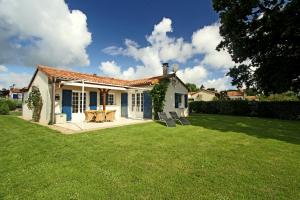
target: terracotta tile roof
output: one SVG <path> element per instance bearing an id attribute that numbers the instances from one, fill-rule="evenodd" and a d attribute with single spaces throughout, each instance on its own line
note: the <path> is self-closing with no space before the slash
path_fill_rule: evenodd
<path id="1" fill-rule="evenodd" d="M 10 92 L 15 93 L 22 93 L 22 89 L 18 88 L 10 88 Z"/>
<path id="2" fill-rule="evenodd" d="M 129 81 L 129 85 L 132 86 L 138 86 L 149 85 L 153 85 L 157 83 L 165 77 L 161 76 L 156 76 L 154 77 L 147 78 L 141 79 L 140 79 Z M 168 77 L 169 78 L 174 76 L 174 74 L 169 74 Z"/>
<path id="3" fill-rule="evenodd" d="M 242 96 L 245 94 L 243 92 L 239 91 L 227 91 L 227 95 L 230 96 Z"/>
<path id="4" fill-rule="evenodd" d="M 121 85 L 123 86 L 128 84 L 128 81 L 113 78 L 97 76 L 95 75 L 82 73 L 65 70 L 60 69 L 46 66 L 38 65 L 38 69 L 43 72 L 47 75 L 51 77 L 61 78 L 62 79 L 77 80 L 81 80 L 83 79 L 87 81 L 101 83 L 106 84 Z"/>
<path id="5" fill-rule="evenodd" d="M 43 72 L 48 76 L 50 77 L 54 77 L 62 79 L 75 80 L 81 80 L 83 79 L 87 81 L 99 83 L 112 85 L 127 86 L 141 86 L 152 85 L 158 83 L 162 78 L 163 80 L 163 76 L 157 76 L 148 78 L 133 80 L 125 80 L 108 77 L 99 76 L 90 74 L 76 72 L 65 70 L 60 69 L 41 65 L 37 65 L 38 69 L 39 70 Z M 170 74 L 169 76 L 175 76 L 171 74 Z"/>

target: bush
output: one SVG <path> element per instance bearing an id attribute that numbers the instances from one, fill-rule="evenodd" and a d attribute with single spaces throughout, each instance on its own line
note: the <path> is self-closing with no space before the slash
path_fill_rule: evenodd
<path id="1" fill-rule="evenodd" d="M 228 100 L 226 101 L 211 101 L 207 102 L 201 101 L 190 102 L 189 109 L 190 107 L 190 112 L 200 113 L 215 114 L 237 115 L 244 116 L 252 116 L 273 118 L 286 119 L 298 119 L 300 116 L 300 102 L 292 101 L 285 101 L 275 102 L 276 101 L 268 102 L 258 102 L 239 100 Z"/>
<path id="2" fill-rule="evenodd" d="M 14 102 L 16 103 L 16 107 L 17 108 L 21 109 L 23 104 L 23 102 L 19 100 L 18 100 Z"/>
<path id="3" fill-rule="evenodd" d="M 16 101 L 12 100 L 6 100 L 7 105 L 9 106 L 9 110 L 12 111 L 14 111 L 16 108 Z"/>
<path id="4" fill-rule="evenodd" d="M 4 101 L 0 103 L 0 114 L 3 115 L 8 115 L 9 113 L 9 108 L 8 104 Z"/>

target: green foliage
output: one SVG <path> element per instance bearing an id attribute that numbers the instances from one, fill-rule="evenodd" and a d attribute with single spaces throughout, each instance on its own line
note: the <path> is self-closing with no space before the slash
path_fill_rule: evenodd
<path id="1" fill-rule="evenodd" d="M 245 92 L 247 96 L 256 96 L 258 93 L 256 88 L 248 88 L 244 90 L 246 91 Z"/>
<path id="2" fill-rule="evenodd" d="M 186 83 L 185 85 L 187 86 L 188 90 L 188 92 L 195 92 L 199 91 L 199 87 L 198 89 L 197 86 L 195 84 L 191 83 Z"/>
<path id="3" fill-rule="evenodd" d="M 9 113 L 9 105 L 7 104 L 8 103 L 4 101 L 0 103 L 0 115 L 8 115 Z"/>
<path id="4" fill-rule="evenodd" d="M 34 122 L 39 122 L 41 110 L 43 105 L 42 97 L 38 87 L 34 86 L 33 85 L 32 90 L 29 94 L 29 96 L 27 100 L 26 101 L 27 107 L 31 110 L 33 110 L 32 118 Z"/>
<path id="5" fill-rule="evenodd" d="M 260 101 L 299 101 L 299 97 L 297 96 L 295 92 L 291 91 L 287 91 L 289 92 L 285 92 L 280 94 L 272 94 L 268 96 L 261 96 L 259 97 Z"/>
<path id="6" fill-rule="evenodd" d="M 156 119 L 158 119 L 158 112 L 162 112 L 164 107 L 165 97 L 168 87 L 169 83 L 169 79 L 164 79 L 159 82 L 159 83 L 155 85 L 149 93 L 152 98 L 153 103 L 154 117 Z"/>
<path id="7" fill-rule="evenodd" d="M 10 111 L 14 111 L 17 107 L 17 101 L 9 99 L 1 99 L 0 102 L 0 104 L 5 103 L 8 105 Z"/>
<path id="8" fill-rule="evenodd" d="M 15 100 L 8 100 L 6 101 L 9 107 L 9 110 L 12 111 L 16 109 L 17 105 L 17 104 Z"/>
<path id="9" fill-rule="evenodd" d="M 213 7 L 219 13 L 221 25 L 220 28 L 220 33 L 223 38 L 217 49 L 227 49 L 233 60 L 238 64 L 229 70 L 231 71 L 227 74 L 232 77 L 232 84 L 239 86 L 246 85 L 247 87 L 256 86 L 258 90 L 266 94 L 273 93 L 281 93 L 291 89 L 294 91 L 300 91 L 300 69 L 299 65 L 300 61 L 300 36 L 299 32 L 300 26 L 300 0 L 276 0 L 272 1 L 268 0 L 251 0 L 247 1 L 243 0 L 230 1 L 226 0 L 213 0 Z"/>
<path id="10" fill-rule="evenodd" d="M 236 115 L 247 116 L 252 116 L 273 118 L 286 119 L 299 119 L 300 115 L 300 102 L 294 101 L 286 101 L 260 102 L 250 101 L 252 102 L 241 100 L 228 100 L 226 101 L 212 101 L 206 102 L 202 101 L 190 102 L 189 107 L 191 112 L 199 113 L 216 114 Z"/>

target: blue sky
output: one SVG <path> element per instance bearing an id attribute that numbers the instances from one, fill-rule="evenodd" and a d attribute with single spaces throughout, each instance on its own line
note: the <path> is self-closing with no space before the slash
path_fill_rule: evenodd
<path id="1" fill-rule="evenodd" d="M 138 78 L 159 74 L 161 69 L 160 62 L 169 62 L 171 66 L 176 63 L 179 67 L 178 76 L 187 82 L 193 82 L 199 85 L 203 84 L 208 87 L 215 87 L 219 89 L 230 88 L 229 79 L 223 76 L 232 65 L 229 55 L 225 52 L 218 53 L 213 50 L 220 39 L 218 32 L 218 15 L 213 10 L 211 0 L 191 0 L 187 1 L 155 0 L 130 0 L 126 1 L 118 0 L 89 1 L 83 0 L 55 0 L 47 2 L 42 2 L 38 0 L 20 0 L 15 2 L 16 5 L 1 2 L 0 9 L 0 33 L 0 87 L 6 87 L 14 82 L 20 87 L 26 85 L 35 69 L 34 65 L 38 63 L 51 66 L 67 68 L 72 70 L 122 78 Z M 7 21 L 13 22 L 8 25 Z"/>

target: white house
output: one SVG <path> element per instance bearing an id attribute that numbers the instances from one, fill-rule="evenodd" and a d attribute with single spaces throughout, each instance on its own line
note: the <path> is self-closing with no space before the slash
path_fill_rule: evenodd
<path id="1" fill-rule="evenodd" d="M 217 93 L 218 92 L 209 90 L 201 89 L 197 92 L 189 92 L 188 95 L 188 99 L 192 101 L 213 101 L 217 94 Z"/>
<path id="2" fill-rule="evenodd" d="M 22 100 L 23 96 L 23 90 L 25 89 L 21 89 L 13 87 L 9 89 L 9 98 L 15 100 Z"/>
<path id="3" fill-rule="evenodd" d="M 24 94 L 24 101 L 28 98 L 33 86 L 37 86 L 40 90 L 43 102 L 43 106 L 41 112 L 40 122 L 44 123 L 55 122 L 55 115 L 61 113 L 65 113 L 68 121 L 77 122 L 85 120 L 84 112 L 87 110 L 116 110 L 116 119 L 121 118 L 133 118 L 135 119 L 152 118 L 152 101 L 149 92 L 155 84 L 159 83 L 159 81 L 165 78 L 171 80 L 166 93 L 164 112 L 176 111 L 181 116 L 188 116 L 188 91 L 184 83 L 177 77 L 175 73 L 168 73 L 168 63 L 163 63 L 163 74 L 159 76 L 135 80 L 124 80 L 64 70 L 56 68 L 38 65 L 26 92 Z M 24 103 L 23 107 L 23 118 L 28 119 L 32 119 L 32 112 Z"/>

